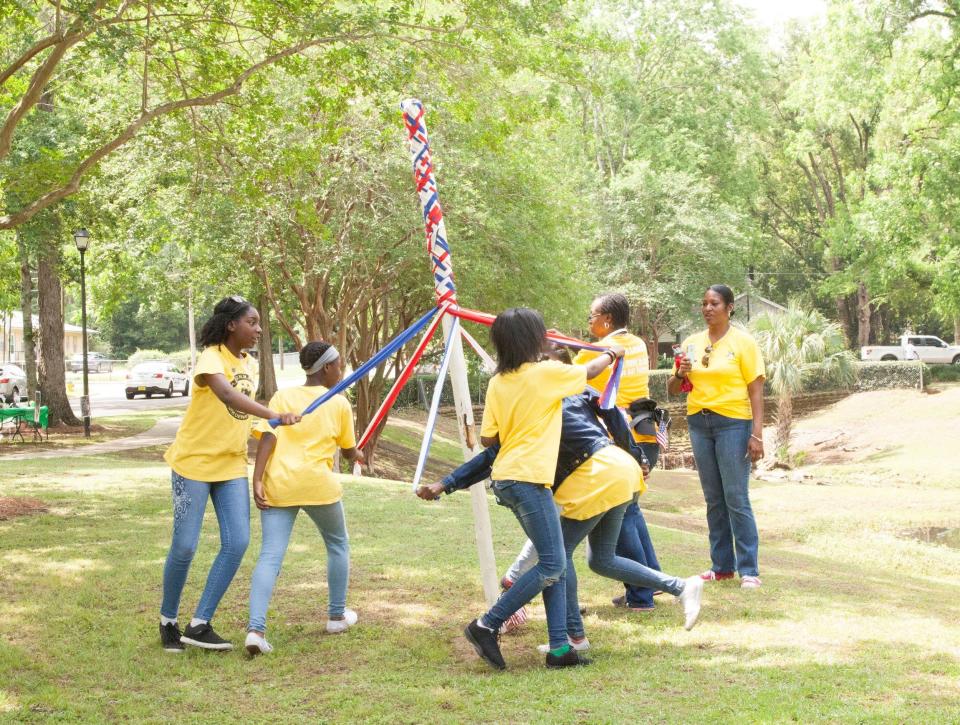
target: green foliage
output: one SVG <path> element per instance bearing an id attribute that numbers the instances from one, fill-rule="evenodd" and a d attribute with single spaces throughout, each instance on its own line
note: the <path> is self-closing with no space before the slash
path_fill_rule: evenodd
<path id="1" fill-rule="evenodd" d="M 128 367 L 132 367 L 141 363 L 151 361 L 165 361 L 170 359 L 170 355 L 162 350 L 156 349 L 138 349 L 130 355 L 128 359 Z"/>
<path id="2" fill-rule="evenodd" d="M 813 374 L 832 379 L 842 387 L 853 382 L 855 378 L 852 354 L 846 349 L 842 333 L 838 324 L 829 322 L 818 312 L 803 309 L 792 301 L 782 315 L 762 315 L 752 320 L 751 325 L 752 331 L 761 349 L 766 369 L 766 378 L 771 392 L 778 398 L 788 398 L 802 391 L 804 376 Z"/>
<path id="3" fill-rule="evenodd" d="M 163 350 L 173 350 L 182 348 L 187 341 L 187 324 L 186 311 L 182 308 L 144 305 L 134 298 L 120 303 L 111 314 L 105 315 L 98 321 L 100 338 L 109 344 L 112 354 L 118 358 L 128 357 L 139 348 L 155 348 Z"/>

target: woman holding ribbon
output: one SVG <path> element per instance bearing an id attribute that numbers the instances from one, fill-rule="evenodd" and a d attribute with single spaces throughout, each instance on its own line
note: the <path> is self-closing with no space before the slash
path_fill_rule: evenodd
<path id="1" fill-rule="evenodd" d="M 729 579 L 739 572 L 743 590 L 761 587 L 758 565 L 758 531 L 749 498 L 748 484 L 751 464 L 763 458 L 763 392 L 765 369 L 759 346 L 749 333 L 730 323 L 734 312 L 734 294 L 727 285 L 718 284 L 707 288 L 702 301 L 702 313 L 708 329 L 688 337 L 682 344 L 686 352 L 668 386 L 670 394 L 678 394 L 685 378 L 694 385 L 687 397 L 687 419 L 692 447 L 706 504 L 712 567 L 700 576 L 707 581 Z"/>
<path id="2" fill-rule="evenodd" d="M 186 644 L 210 650 L 230 650 L 233 645 L 219 636 L 209 624 L 220 601 L 238 569 L 249 540 L 249 500 L 247 476 L 247 443 L 250 433 L 250 417 L 277 418 L 286 426 L 300 420 L 294 412 L 279 414 L 253 400 L 257 376 L 256 364 L 245 351 L 256 346 L 261 332 L 258 309 L 239 295 L 220 300 L 199 335 L 203 349 L 193 372 L 193 394 L 174 442 L 163 456 L 171 468 L 174 517 L 172 543 L 164 566 L 162 602 L 160 612 L 160 638 L 165 651 L 181 652 Z M 208 498 L 212 499 L 220 529 L 221 547 L 212 565 L 194 617 L 181 635 L 177 620 L 181 595 L 198 542 Z"/>
<path id="3" fill-rule="evenodd" d="M 598 340 L 597 345 L 604 346 L 614 344 L 622 346 L 625 350 L 622 373 L 616 404 L 625 413 L 633 401 L 649 398 L 649 364 L 646 344 L 642 339 L 628 331 L 630 308 L 626 296 L 618 293 L 600 295 L 592 302 L 588 319 L 590 333 Z M 650 568 L 660 570 L 660 565 L 636 495 L 626 509 L 618 540 L 616 554 Z M 654 611 L 654 589 L 624 582 L 624 594 L 613 599 L 614 605 L 638 612 Z M 655 467 L 659 456 L 659 447 L 655 435 L 634 433 L 634 439 L 642 451 L 649 467 L 646 471 Z M 602 391 L 610 375 L 607 369 L 590 384 Z M 581 350 L 574 361 L 582 364 L 599 354 L 593 351 Z"/>
<path id="4" fill-rule="evenodd" d="M 540 361 L 547 344 L 546 329 L 540 312 L 527 308 L 511 308 L 498 315 L 491 328 L 491 338 L 498 357 L 497 371 L 489 383 L 481 427 L 481 442 L 486 448 L 498 444 L 500 448 L 492 469 L 493 489 L 498 503 L 511 509 L 539 554 L 539 562 L 515 582 L 484 615 L 469 623 L 464 634 L 482 659 L 498 670 L 506 667 L 496 636 L 505 621 L 542 591 L 549 633 L 548 667 L 563 667 L 581 664 L 577 653 L 567 644 L 564 573 L 566 560 L 559 516 L 552 493 L 560 440 L 563 398 L 583 391 L 587 382 L 624 353 L 615 345 L 587 365 L 566 365 L 552 360 Z"/>
<path id="5" fill-rule="evenodd" d="M 342 633 L 357 622 L 357 613 L 345 607 L 349 574 L 349 547 L 342 500 L 342 487 L 333 469 L 334 456 L 338 448 L 348 460 L 363 463 L 363 453 L 356 448 L 352 409 L 344 395 L 336 395 L 307 415 L 296 427 L 272 429 L 267 421 L 261 421 L 254 432 L 259 441 L 253 477 L 254 500 L 260 510 L 262 545 L 252 579 L 250 597 L 250 618 L 245 647 L 252 656 L 273 650 L 265 638 L 267 610 L 297 516 L 301 509 L 313 520 L 325 543 L 327 558 L 327 578 L 329 594 L 327 633 Z M 280 411 L 303 411 L 313 401 L 340 381 L 342 374 L 341 358 L 336 348 L 325 342 L 310 342 L 300 350 L 300 362 L 307 378 L 303 385 L 278 391 L 270 401 L 270 407 Z"/>

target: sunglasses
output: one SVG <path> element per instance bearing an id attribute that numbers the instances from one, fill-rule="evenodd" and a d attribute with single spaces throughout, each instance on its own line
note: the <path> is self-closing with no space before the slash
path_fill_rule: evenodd
<path id="1" fill-rule="evenodd" d="M 238 304 L 242 304 L 246 305 L 250 304 L 246 299 L 239 295 L 231 295 L 226 299 L 228 299 Z"/>
<path id="2" fill-rule="evenodd" d="M 704 349 L 705 354 L 702 358 L 701 363 L 704 368 L 709 368 L 710 355 L 713 349 L 713 345 L 711 344 Z"/>

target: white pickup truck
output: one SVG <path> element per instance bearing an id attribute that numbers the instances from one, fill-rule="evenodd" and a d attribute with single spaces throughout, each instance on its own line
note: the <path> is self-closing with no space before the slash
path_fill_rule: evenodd
<path id="1" fill-rule="evenodd" d="M 960 365 L 960 346 L 950 345 L 937 337 L 925 335 L 902 335 L 899 346 L 866 346 L 861 348 L 861 360 L 868 361 L 890 361 L 897 360 L 918 359 L 926 363 L 940 363 Z M 911 346 L 915 350 L 916 356 L 908 355 Z"/>

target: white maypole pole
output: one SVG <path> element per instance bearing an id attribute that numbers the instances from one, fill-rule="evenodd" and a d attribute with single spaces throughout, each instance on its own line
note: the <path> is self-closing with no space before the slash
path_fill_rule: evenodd
<path id="1" fill-rule="evenodd" d="M 401 103 L 410 146 L 414 177 L 423 213 L 428 251 L 430 255 L 438 305 L 457 304 L 450 252 L 433 169 L 422 103 L 414 98 Z M 468 459 L 479 451 L 468 382 L 467 371 L 460 334 L 451 339 L 449 369 L 464 460 Z M 492 539 L 492 532 L 485 485 L 479 482 L 470 488 L 474 516 L 475 532 L 483 589 L 488 605 L 492 605 L 498 597 L 499 589 Z M 450 329 L 454 319 L 444 312 L 442 323 L 445 339 L 450 339 Z"/>

